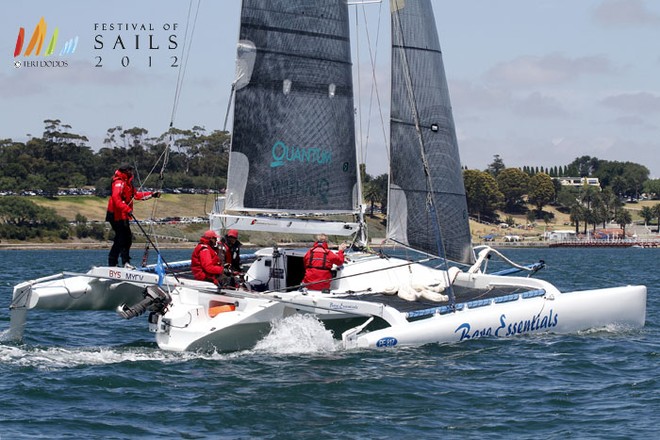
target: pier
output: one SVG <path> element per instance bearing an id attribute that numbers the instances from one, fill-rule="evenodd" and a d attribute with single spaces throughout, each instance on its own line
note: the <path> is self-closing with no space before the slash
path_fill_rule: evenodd
<path id="1" fill-rule="evenodd" d="M 660 248 L 660 240 L 646 239 L 648 240 L 621 239 L 623 240 L 572 240 L 552 242 L 547 243 L 549 247 L 626 247 L 649 248 Z"/>

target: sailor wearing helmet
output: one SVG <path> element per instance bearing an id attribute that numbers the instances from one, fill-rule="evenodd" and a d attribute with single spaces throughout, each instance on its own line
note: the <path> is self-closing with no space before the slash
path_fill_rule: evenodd
<path id="1" fill-rule="evenodd" d="M 225 265 L 229 265 L 231 269 L 235 274 L 241 272 L 241 267 L 240 248 L 242 244 L 238 239 L 238 231 L 234 229 L 230 229 L 227 233 L 221 240 L 221 242 L 225 249 Z"/>
<path id="2" fill-rule="evenodd" d="M 191 268 L 193 276 L 197 280 L 214 282 L 214 284 L 219 285 L 221 279 L 224 271 L 224 252 L 218 252 L 217 246 L 219 236 L 214 230 L 207 230 L 200 238 L 199 242 L 193 251 L 191 258 Z"/>

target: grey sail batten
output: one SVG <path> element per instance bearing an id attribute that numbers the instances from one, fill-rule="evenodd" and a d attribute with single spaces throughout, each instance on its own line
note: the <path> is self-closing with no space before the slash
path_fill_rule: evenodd
<path id="1" fill-rule="evenodd" d="M 388 236 L 413 248 L 459 262 L 472 263 L 473 258 L 463 178 L 447 82 L 431 4 L 429 0 L 410 1 L 392 0 L 392 59 L 390 139 L 390 181 L 388 211 Z"/>
<path id="2" fill-rule="evenodd" d="M 311 2 L 303 0 L 244 0 L 241 13 L 240 41 L 238 58 L 241 75 L 237 78 L 234 105 L 234 125 L 227 186 L 226 209 L 231 210 L 324 213 L 353 213 L 357 211 L 357 173 L 354 128 L 354 113 L 348 11 L 345 0 L 330 0 Z"/>

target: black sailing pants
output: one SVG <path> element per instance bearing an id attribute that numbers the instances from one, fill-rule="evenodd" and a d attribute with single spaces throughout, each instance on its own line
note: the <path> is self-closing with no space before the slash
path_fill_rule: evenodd
<path id="1" fill-rule="evenodd" d="M 108 266 L 118 266 L 119 256 L 121 256 L 122 264 L 130 263 L 130 249 L 132 245 L 132 234 L 128 220 L 110 221 L 110 223 L 112 228 L 115 233 L 114 241 L 108 256 Z"/>

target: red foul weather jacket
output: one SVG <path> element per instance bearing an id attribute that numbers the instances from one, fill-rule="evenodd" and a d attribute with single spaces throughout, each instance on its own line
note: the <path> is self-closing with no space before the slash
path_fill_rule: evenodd
<path id="1" fill-rule="evenodd" d="M 315 242 L 311 249 L 307 252 L 304 258 L 304 262 L 306 269 L 305 275 L 302 282 L 308 289 L 315 290 L 324 290 L 330 288 L 332 277 L 331 271 L 333 264 L 339 266 L 344 263 L 344 254 L 343 250 L 339 250 L 337 254 L 329 250 L 326 242 Z"/>
<path id="2" fill-rule="evenodd" d="M 149 191 L 143 192 L 138 192 L 133 185 L 133 177 L 126 174 L 117 169 L 112 179 L 111 194 L 108 204 L 108 215 L 112 214 L 113 221 L 129 220 L 129 215 L 133 210 L 133 200 L 136 199 L 140 200 L 149 198 L 153 193 Z"/>
<path id="3" fill-rule="evenodd" d="M 223 274 L 224 271 L 222 255 L 224 250 L 219 254 L 214 248 L 210 246 L 208 239 L 201 237 L 199 243 L 193 251 L 191 258 L 191 270 L 196 280 L 207 281 L 218 283 L 218 277 Z"/>

